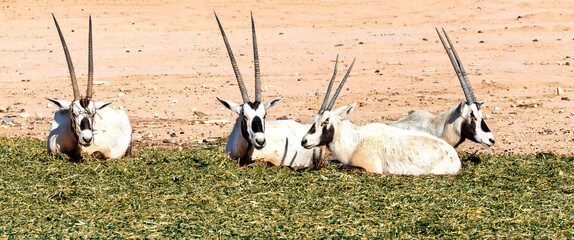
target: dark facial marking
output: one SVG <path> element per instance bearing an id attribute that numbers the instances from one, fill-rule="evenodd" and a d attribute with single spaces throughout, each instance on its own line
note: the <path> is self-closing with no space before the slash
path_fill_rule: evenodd
<path id="1" fill-rule="evenodd" d="M 334 133 L 335 130 L 333 126 L 323 126 L 322 130 L 322 134 L 321 134 L 319 146 L 326 145 L 332 142 L 333 141 Z"/>
<path id="2" fill-rule="evenodd" d="M 83 130 L 91 130 L 91 126 L 89 122 L 88 118 L 85 117 L 81 120 L 80 124 L 80 128 L 81 132 Z"/>
<path id="3" fill-rule="evenodd" d="M 242 112 L 240 117 L 241 119 L 241 131 L 243 138 L 247 140 L 248 146 L 247 145 L 247 150 L 244 156 L 240 157 L 239 158 L 239 164 L 240 166 L 244 166 L 250 164 L 254 162 L 251 158 L 252 154 L 253 154 L 254 148 L 249 138 L 249 134 L 247 130 L 247 119 Z"/>
<path id="4" fill-rule="evenodd" d="M 255 116 L 253 120 L 252 121 L 252 129 L 254 133 L 261 132 L 263 132 L 263 124 L 261 118 L 259 116 Z"/>
<path id="5" fill-rule="evenodd" d="M 321 126 L 323 127 L 329 123 L 330 119 L 328 118 L 324 121 L 323 121 Z"/>
<path id="6" fill-rule="evenodd" d="M 90 102 L 90 100 L 86 98 L 81 98 L 83 99 L 79 100 L 80 104 L 83 108 L 87 108 Z"/>
<path id="7" fill-rule="evenodd" d="M 247 104 L 254 110 L 256 110 L 259 106 L 261 103 L 257 101 L 253 102 L 248 102 Z"/>
<path id="8" fill-rule="evenodd" d="M 241 132 L 243 137 L 248 140 L 249 143 L 251 143 L 249 139 L 249 134 L 247 128 L 249 127 L 247 126 L 248 122 L 247 119 L 242 113 L 241 118 Z"/>
<path id="9" fill-rule="evenodd" d="M 478 143 L 478 141 L 479 140 L 475 139 L 476 133 L 476 121 L 466 121 L 466 120 L 462 122 L 461 129 L 461 138 L 457 144 L 454 146 L 456 147 L 460 144 L 466 139 L 468 139 L 470 140 Z"/>
<path id="10" fill-rule="evenodd" d="M 316 128 L 314 123 L 308 132 L 308 134 L 314 134 L 316 132 Z"/>
<path id="11" fill-rule="evenodd" d="M 488 127 L 482 118 L 481 123 L 481 130 L 484 132 L 490 132 L 489 128 Z"/>

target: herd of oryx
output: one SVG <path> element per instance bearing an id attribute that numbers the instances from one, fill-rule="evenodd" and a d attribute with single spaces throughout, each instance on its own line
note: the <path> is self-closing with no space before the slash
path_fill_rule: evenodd
<path id="1" fill-rule="evenodd" d="M 457 53 L 445 31 L 436 30 L 461 84 L 466 100 L 435 116 L 424 110 L 411 111 L 408 116 L 389 125 L 379 123 L 357 126 L 345 118 L 357 108 L 355 104 L 334 109 L 335 102 L 349 75 L 355 62 L 351 63 L 330 100 L 330 94 L 336 78 L 338 61 L 338 55 L 335 61 L 334 72 L 327 88 L 324 100 L 315 116 L 312 124 L 301 124 L 292 120 L 281 120 L 269 121 L 265 120 L 266 112 L 281 101 L 282 97 L 266 101 L 262 100 L 259 60 L 255 28 L 252 15 L 251 17 L 255 79 L 255 98 L 251 102 L 230 45 L 218 17 L 214 13 L 233 68 L 244 103 L 237 103 L 217 97 L 218 101 L 238 115 L 227 141 L 225 154 L 234 159 L 238 159 L 240 166 L 259 161 L 263 161 L 276 166 L 284 166 L 296 168 L 317 166 L 321 164 L 325 155 L 321 146 L 326 146 L 345 167 L 360 168 L 367 172 L 381 174 L 422 175 L 454 175 L 460 172 L 461 162 L 454 148 L 467 139 L 481 144 L 486 147 L 492 146 L 495 142 L 493 135 L 482 117 L 481 107 L 486 103 L 477 101 L 466 73 Z M 47 153 L 64 153 L 74 160 L 79 160 L 84 153 L 100 159 L 118 158 L 131 155 L 131 136 L 132 130 L 127 114 L 123 111 L 110 108 L 110 102 L 92 102 L 93 72 L 92 35 L 91 16 L 89 21 L 88 76 L 86 95 L 82 96 L 79 90 L 71 58 L 63 35 L 55 17 L 53 17 L 66 58 L 74 92 L 74 101 L 47 99 L 58 106 L 47 141 Z"/>

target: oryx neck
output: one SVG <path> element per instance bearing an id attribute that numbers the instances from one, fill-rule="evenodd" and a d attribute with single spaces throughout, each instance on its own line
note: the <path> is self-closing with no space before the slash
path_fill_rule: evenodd
<path id="1" fill-rule="evenodd" d="M 350 161 L 354 152 L 357 147 L 360 138 L 357 126 L 347 120 L 343 120 L 337 124 L 334 134 L 332 143 L 326 144 L 330 151 L 332 151 L 338 157 L 341 162 Z"/>
<path id="2" fill-rule="evenodd" d="M 461 129 L 464 121 L 458 109 L 462 107 L 461 105 L 466 103 L 461 103 L 453 107 L 440 114 L 435 118 L 436 126 L 440 128 L 435 136 L 440 136 L 440 138 L 444 140 L 452 146 L 456 146 L 465 140 L 463 136 L 462 137 Z"/>

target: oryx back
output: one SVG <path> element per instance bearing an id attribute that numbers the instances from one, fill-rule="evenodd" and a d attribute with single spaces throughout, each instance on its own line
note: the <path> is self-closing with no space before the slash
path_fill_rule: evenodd
<path id="1" fill-rule="evenodd" d="M 375 160 L 375 168 L 366 170 L 370 172 L 385 174 L 414 175 L 454 175 L 459 172 L 461 165 L 460 160 L 454 148 L 442 140 L 423 132 L 405 130 L 382 124 L 370 124 L 360 128 L 362 139 L 353 158 L 353 163 L 362 161 L 362 156 L 371 156 L 370 158 Z M 368 167 L 369 163 L 364 165 Z"/>

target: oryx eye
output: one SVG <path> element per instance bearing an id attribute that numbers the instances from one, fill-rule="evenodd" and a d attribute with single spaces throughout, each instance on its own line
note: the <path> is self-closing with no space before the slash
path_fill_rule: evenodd
<path id="1" fill-rule="evenodd" d="M 325 122 L 324 120 L 321 125 L 324 126 L 328 124 L 330 119 L 328 117 L 326 120 L 325 118 Z"/>
<path id="2" fill-rule="evenodd" d="M 476 121 L 477 120 L 473 112 L 470 113 L 471 119 L 472 121 Z"/>

